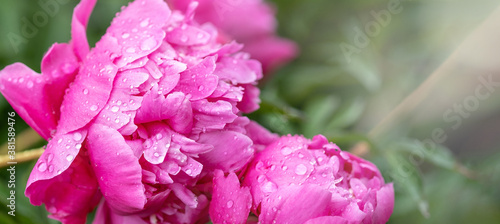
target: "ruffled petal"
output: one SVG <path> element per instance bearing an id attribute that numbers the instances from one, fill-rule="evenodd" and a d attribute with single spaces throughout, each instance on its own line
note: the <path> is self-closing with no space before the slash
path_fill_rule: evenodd
<path id="1" fill-rule="evenodd" d="M 386 223 L 389 219 L 391 214 L 392 214 L 394 206 L 394 190 L 393 185 L 392 183 L 384 185 L 380 190 L 377 191 L 377 204 L 374 211 L 373 218 L 373 223 Z"/>
<path id="2" fill-rule="evenodd" d="M 108 127 L 96 124 L 90 127 L 88 141 L 89 156 L 101 190 L 110 207 L 116 212 L 121 213 L 129 213 L 136 212 L 144 208 L 146 202 L 146 198 L 144 193 L 144 189 L 141 181 L 142 175 L 141 167 L 131 148 L 127 144 L 119 132 Z"/>
<path id="3" fill-rule="evenodd" d="M 274 220 L 277 223 L 303 223 L 310 219 L 322 216 L 328 215 L 328 208 L 331 198 L 331 193 L 327 190 L 323 189 L 319 186 L 313 185 L 305 185 L 301 186 L 289 186 L 279 190 L 270 196 L 268 200 L 263 200 L 261 206 L 262 210 L 258 220 L 262 223 L 272 223 Z"/>
<path id="4" fill-rule="evenodd" d="M 199 142 L 204 144 L 213 145 L 214 149 L 211 151 L 200 155 L 199 161 L 209 170 L 219 169 L 225 172 L 233 172 L 238 170 L 245 166 L 249 160 L 253 157 L 254 150 L 251 146 L 252 142 L 246 135 L 232 131 L 216 131 L 214 132 L 208 132 L 200 134 Z"/>
<path id="5" fill-rule="evenodd" d="M 77 131 L 61 135 L 56 135 L 48 144 L 44 152 L 40 157 L 31 173 L 27 183 L 26 195 L 29 197 L 36 192 L 31 187 L 32 184 L 38 181 L 51 179 L 59 175 L 67 169 L 72 163 L 79 153 L 88 131 L 82 129 Z M 30 201 L 34 204 L 39 205 L 41 202 L 37 196 L 34 194 Z"/>
<path id="6" fill-rule="evenodd" d="M 75 53 L 81 62 L 85 59 L 89 51 L 89 47 L 86 34 L 86 29 L 89 17 L 92 11 L 97 0 L 83 0 L 75 7 L 72 19 L 71 37 L 72 37 L 71 45 L 72 45 Z"/>
<path id="7" fill-rule="evenodd" d="M 224 177 L 224 173 L 220 170 L 216 170 L 214 173 L 212 200 L 210 204 L 209 211 L 211 218 L 214 223 L 231 223 L 238 224 L 246 223 L 247 218 L 248 218 L 252 202 L 250 191 L 247 187 L 240 187 L 240 183 L 237 176 L 233 173 L 231 173 L 226 177 Z"/>
<path id="8" fill-rule="evenodd" d="M 78 156 L 72 164 L 70 168 L 60 174 L 55 178 L 38 181 L 30 185 L 26 192 L 26 196 L 29 197 L 31 202 L 36 205 L 41 205 L 41 203 L 45 203 L 47 210 L 51 213 L 50 217 L 58 220 L 64 223 L 85 223 L 87 213 L 91 212 L 97 204 L 101 196 L 98 190 L 98 186 L 90 166 L 83 157 Z"/>
<path id="9" fill-rule="evenodd" d="M 180 91 L 192 95 L 191 101 L 202 99 L 210 96 L 214 91 L 217 87 L 218 83 L 218 77 L 212 74 L 214 71 L 216 66 L 215 64 L 216 56 L 211 56 L 206 58 L 198 64 L 192 67 L 181 73 L 179 84 L 175 87 L 173 91 Z"/>
<path id="10" fill-rule="evenodd" d="M 92 223 L 95 224 L 149 224 L 138 216 L 136 215 L 127 215 L 123 216 L 118 214 L 114 212 L 108 204 L 107 201 L 103 200 L 100 204 L 96 212 L 96 214 Z"/>

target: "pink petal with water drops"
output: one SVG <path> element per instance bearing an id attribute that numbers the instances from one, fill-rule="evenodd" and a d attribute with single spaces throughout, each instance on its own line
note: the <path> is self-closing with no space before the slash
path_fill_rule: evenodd
<path id="1" fill-rule="evenodd" d="M 381 190 L 377 191 L 377 195 L 376 196 L 377 202 L 376 207 L 374 211 L 373 218 L 373 223 L 382 223 L 387 221 L 390 217 L 394 208 L 394 191 L 393 184 L 391 183 L 382 187 Z"/>
<path id="2" fill-rule="evenodd" d="M 213 185 L 212 200 L 210 204 L 209 211 L 211 218 L 214 223 L 228 223 L 241 224 L 246 223 L 249 214 L 252 201 L 251 195 L 249 189 L 246 187 L 240 187 L 240 183 L 236 174 L 231 172 L 226 178 L 221 170 L 216 170 L 214 173 Z"/>
<path id="3" fill-rule="evenodd" d="M 171 139 L 173 132 L 166 123 L 156 122 L 145 125 L 149 134 L 149 138 L 145 140 L 143 144 L 144 152 L 144 158 L 149 162 L 153 164 L 158 164 L 163 162 L 167 153 L 167 152 L 170 147 Z"/>
<path id="4" fill-rule="evenodd" d="M 169 119 L 175 116 L 189 116 L 190 112 L 185 109 L 191 110 L 191 104 L 184 93 L 180 92 L 176 92 L 169 94 L 165 97 L 164 95 L 158 93 L 156 85 L 153 89 L 145 94 L 140 107 L 137 111 L 135 122 L 138 123 L 145 123 L 149 122 Z M 189 124 L 189 117 L 188 120 L 185 120 L 185 124 Z M 186 113 L 187 112 L 188 114 L 181 114 L 182 112 Z"/>
<path id="5" fill-rule="evenodd" d="M 274 222 L 279 223 L 303 223 L 310 219 L 326 215 L 328 215 L 328 206 L 330 202 L 331 196 L 330 192 L 318 186 L 312 185 L 305 185 L 301 186 L 290 186 L 280 189 L 269 197 L 269 200 L 263 200 L 261 207 L 261 214 L 259 217 L 259 222 L 264 223 L 270 223 Z"/>
<path id="6" fill-rule="evenodd" d="M 81 62 L 85 59 L 89 51 L 89 48 L 86 33 L 86 29 L 88 20 L 96 2 L 96 0 L 83 0 L 75 7 L 72 19 L 71 27 L 71 35 L 72 39 L 70 43 L 73 47 L 75 54 Z"/>
<path id="7" fill-rule="evenodd" d="M 193 109 L 196 111 L 194 115 L 194 119 L 196 120 L 194 127 L 198 129 L 203 129 L 204 131 L 208 131 L 220 129 L 224 128 L 225 125 L 234 121 L 238 116 L 233 111 L 233 107 L 230 103 L 226 101 L 220 100 L 213 102 L 204 99 L 192 102 Z"/>
<path id="8" fill-rule="evenodd" d="M 139 94 L 140 92 L 138 88 L 141 84 L 145 83 L 149 78 L 149 75 L 145 69 L 130 69 L 132 70 L 128 70 L 121 72 L 118 73 L 115 81 L 113 85 L 114 90 L 115 89 L 121 89 L 127 93 L 128 94 Z"/>
<path id="9" fill-rule="evenodd" d="M 82 129 L 77 131 L 65 134 L 58 134 L 51 140 L 49 142 L 44 152 L 35 165 L 31 173 L 27 183 L 26 195 L 29 197 L 33 192 L 30 188 L 30 186 L 38 181 L 51 179 L 59 175 L 67 169 L 68 169 L 82 148 L 82 144 L 86 137 L 87 133 L 86 129 Z M 32 201 L 32 203 L 37 204 L 42 203 L 40 202 Z"/>
<path id="10" fill-rule="evenodd" d="M 341 217 L 337 216 L 323 216 L 317 218 L 311 219 L 304 223 L 305 224 L 349 224 L 349 222 L 345 219 Z"/>
<path id="11" fill-rule="evenodd" d="M 222 80 L 228 81 L 237 84 L 246 84 L 255 82 L 258 79 L 262 78 L 261 66 L 259 62 L 254 60 L 249 60 L 246 58 L 241 59 L 236 57 L 221 57 L 217 62 L 217 66 L 214 72 L 215 76 L 216 75 Z"/>
<path id="12" fill-rule="evenodd" d="M 98 185 L 92 170 L 90 166 L 83 156 L 78 156 L 72 164 L 70 168 L 57 177 L 50 180 L 45 180 L 51 184 L 47 187 L 44 201 L 47 209 L 51 213 L 48 217 L 56 219 L 64 223 L 85 223 L 86 218 L 88 213 L 94 210 L 102 196 L 98 189 Z"/>
<path id="13" fill-rule="evenodd" d="M 199 28 L 194 26 L 186 25 L 188 24 L 184 24 L 179 27 L 174 28 L 174 29 L 166 34 L 166 40 L 171 43 L 179 45 L 186 45 L 184 46 L 192 45 L 203 44 L 207 43 L 210 37 L 210 34 Z"/>
<path id="14" fill-rule="evenodd" d="M 122 67 L 155 51 L 160 45 L 165 35 L 165 33 L 162 28 L 170 16 L 171 12 L 166 3 L 160 0 L 143 0 L 131 2 L 113 21 L 111 25 L 108 29 L 106 34 L 117 39 L 117 42 L 121 49 L 121 52 L 116 52 L 119 56 L 115 60 L 115 62 L 118 67 Z"/>
<path id="15" fill-rule="evenodd" d="M 116 213 L 109 205 L 107 201 L 103 200 L 102 200 L 96 212 L 95 217 L 92 223 L 95 224 L 148 224 L 148 222 L 144 221 L 140 216 L 134 215 L 121 215 Z"/>
<path id="16" fill-rule="evenodd" d="M 241 102 L 238 102 L 237 107 L 244 113 L 250 113 L 256 111 L 260 107 L 259 105 L 261 101 L 259 97 L 260 95 L 260 89 L 253 85 L 249 84 L 244 84 L 246 85 L 242 85 L 245 90 L 244 89 L 244 94 L 242 98 Z"/>
<path id="17" fill-rule="evenodd" d="M 252 142 L 246 135 L 232 131 L 215 131 L 213 132 L 208 132 L 200 134 L 199 142 L 206 144 L 213 145 L 214 149 L 211 151 L 200 155 L 199 161 L 209 170 L 221 169 L 225 172 L 233 172 L 243 168 L 253 156 L 254 151 L 251 146 Z"/>
<path id="18" fill-rule="evenodd" d="M 181 73 L 179 83 L 174 89 L 174 91 L 181 91 L 187 94 L 192 94 L 192 101 L 208 97 L 213 93 L 216 88 L 218 84 L 218 77 L 212 74 L 214 71 L 216 66 L 215 64 L 216 56 L 211 56 L 206 58 L 198 64 L 192 67 Z"/>
<path id="19" fill-rule="evenodd" d="M 43 76 L 31 70 L 31 69 L 20 63 L 16 63 L 6 67 L 0 71 L 0 91 L 5 98 L 19 115 L 27 123 L 44 138 L 47 139 L 51 137 L 51 131 L 56 130 L 58 116 L 57 118 L 55 110 L 58 110 L 57 105 L 52 105 L 47 93 L 48 88 L 45 88 L 52 82 L 52 78 L 47 75 Z M 64 92 L 60 92 L 58 98 L 62 99 Z"/>
<path id="20" fill-rule="evenodd" d="M 109 99 L 117 69 L 111 62 L 108 56 L 99 52 L 101 49 L 95 48 L 90 54 L 87 62 L 80 71 L 65 97 L 61 109 L 61 118 L 58 125 L 57 130 L 63 134 L 81 128 L 90 122 L 104 107 L 108 99 Z M 78 120 L 74 118 L 78 116 Z M 88 99 L 85 101 L 81 99 Z"/>
<path id="21" fill-rule="evenodd" d="M 90 128 L 87 142 L 90 160 L 92 165 L 102 193 L 112 209 L 117 212 L 130 213 L 139 211 L 144 208 L 146 202 L 146 198 L 144 194 L 144 189 L 141 180 L 142 176 L 141 167 L 133 152 L 123 138 L 120 133 L 113 129 L 103 125 L 94 124 Z"/>

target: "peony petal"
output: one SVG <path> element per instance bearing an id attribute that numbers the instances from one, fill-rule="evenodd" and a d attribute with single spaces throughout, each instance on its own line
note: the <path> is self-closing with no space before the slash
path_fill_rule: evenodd
<path id="1" fill-rule="evenodd" d="M 392 214 L 394 207 L 394 190 L 393 185 L 392 183 L 384 185 L 380 190 L 377 191 L 377 204 L 374 211 L 373 218 L 373 223 L 386 223 L 389 219 L 391 214 Z"/>
<path id="2" fill-rule="evenodd" d="M 204 144 L 213 145 L 214 149 L 211 151 L 200 155 L 199 161 L 209 170 L 220 169 L 226 172 L 234 172 L 244 167 L 253 156 L 254 151 L 251 146 L 252 142 L 246 135 L 232 131 L 215 131 L 213 132 L 208 132 L 200 134 L 199 142 Z"/>
<path id="3" fill-rule="evenodd" d="M 26 195 L 34 205 L 39 205 L 45 202 L 47 210 L 51 213 L 50 217 L 58 220 L 64 223 L 85 223 L 87 213 L 91 212 L 98 203 L 101 196 L 98 190 L 98 185 L 91 168 L 82 156 L 78 156 L 74 161 L 69 169 L 61 173 L 55 178 L 45 180 L 41 180 L 29 185 L 26 191 Z M 51 161 L 54 157 L 49 156 Z M 54 169 L 50 167 L 46 169 Z M 46 155 L 41 156 L 46 158 Z"/>
<path id="4" fill-rule="evenodd" d="M 191 45 L 206 44 L 209 40 L 211 35 L 203 30 L 197 27 L 188 25 L 187 24 L 183 24 L 182 26 L 174 28 L 174 29 L 166 34 L 166 38 L 165 39 L 170 43 L 174 44 L 187 46 Z"/>
<path id="5" fill-rule="evenodd" d="M 216 66 L 215 64 L 216 56 L 211 56 L 206 58 L 198 64 L 192 67 L 181 73 L 179 84 L 175 87 L 173 91 L 181 91 L 187 94 L 192 94 L 192 101 L 200 99 L 205 98 L 211 95 L 217 87 L 218 83 L 218 77 L 212 74 L 214 71 Z"/>
<path id="6" fill-rule="evenodd" d="M 305 224 L 349 224 L 349 222 L 345 219 L 341 217 L 337 216 L 323 216 L 317 218 L 311 219 L 304 223 Z"/>
<path id="7" fill-rule="evenodd" d="M 243 51 L 248 52 L 251 56 L 253 58 L 262 63 L 262 69 L 264 73 L 268 73 L 273 71 L 276 68 L 288 62 L 294 58 L 298 53 L 298 46 L 292 41 L 283 38 L 271 36 L 268 36 L 263 38 L 255 38 L 250 41 L 246 42 Z"/>
<path id="8" fill-rule="evenodd" d="M 71 44 L 77 57 L 78 57 L 80 61 L 83 61 L 86 57 L 89 51 L 89 48 L 86 33 L 86 29 L 89 18 L 92 11 L 97 0 L 83 0 L 75 7 L 72 19 L 71 38 L 72 36 Z"/>
<path id="9" fill-rule="evenodd" d="M 149 138 L 145 141 L 143 145 L 144 149 L 144 158 L 149 162 L 153 164 L 159 164 L 163 162 L 171 143 L 171 137 L 173 132 L 166 123 L 156 122 L 146 125 L 149 134 Z"/>
<path id="10" fill-rule="evenodd" d="M 238 117 L 233 111 L 233 106 L 229 102 L 222 100 L 211 102 L 207 100 L 199 100 L 192 103 L 193 109 L 196 110 L 194 117 L 196 121 L 195 126 L 196 129 L 204 131 L 219 130 L 223 128 L 227 123 L 231 123 Z"/>
<path id="11" fill-rule="evenodd" d="M 83 129 L 66 134 L 57 135 L 48 143 L 47 147 L 42 155 L 38 160 L 28 180 L 26 193 L 29 198 L 30 190 L 30 185 L 38 181 L 51 179 L 59 175 L 67 169 L 72 163 L 79 153 L 83 142 L 87 134 L 87 130 Z M 40 204 L 40 201 L 31 199 L 33 204 Z"/>
<path id="12" fill-rule="evenodd" d="M 113 21 L 105 34 L 116 39 L 121 52 L 117 52 L 117 57 L 115 60 L 117 66 L 122 67 L 155 51 L 160 46 L 165 35 L 165 33 L 162 28 L 170 16 L 171 12 L 166 3 L 160 0 L 144 0 L 131 2 Z"/>
<path id="13" fill-rule="evenodd" d="M 149 224 L 140 217 L 136 215 L 129 215 L 123 216 L 118 214 L 114 212 L 105 200 L 102 200 L 96 212 L 95 217 L 92 223 L 95 224 Z"/>
<path id="14" fill-rule="evenodd" d="M 224 177 L 224 173 L 220 170 L 216 170 L 214 173 L 212 200 L 210 204 L 209 211 L 211 218 L 214 223 L 229 223 L 240 224 L 245 223 L 249 215 L 252 200 L 250 192 L 247 187 L 241 187 L 237 175 L 231 172 L 227 177 Z"/>
<path id="15" fill-rule="evenodd" d="M 90 127 L 88 139 L 88 149 L 91 162 L 100 187 L 104 197 L 114 211 L 120 213 L 129 213 L 138 211 L 144 208 L 146 202 L 146 198 L 144 194 L 144 189 L 141 180 L 142 176 L 141 167 L 137 159 L 134 155 L 131 149 L 120 134 L 115 130 L 105 126 L 96 124 Z"/>
<path id="16" fill-rule="evenodd" d="M 100 50 L 97 46 L 90 54 L 87 62 L 80 71 L 65 97 L 61 109 L 61 117 L 57 128 L 58 132 L 66 133 L 80 128 L 88 124 L 103 108 L 110 96 L 111 90 L 113 85 L 113 81 L 117 72 L 117 68 L 112 63 L 107 55 Z M 81 99 L 88 99 L 85 101 Z"/>
<path id="17" fill-rule="evenodd" d="M 255 86 L 250 84 L 246 84 L 244 85 L 243 86 L 244 90 L 244 94 L 242 99 L 241 102 L 238 102 L 237 106 L 239 110 L 240 110 L 244 113 L 250 113 L 256 111 L 260 107 L 259 105 L 261 101 L 259 97 L 260 93 L 260 89 Z"/>
<path id="18" fill-rule="evenodd" d="M 257 79 L 262 77 L 261 67 L 259 62 L 254 60 L 242 59 L 235 58 L 231 57 L 224 57 L 218 60 L 214 74 L 218 76 L 222 80 L 223 80 L 237 84 L 246 84 L 255 82 Z"/>
<path id="19" fill-rule="evenodd" d="M 166 97 L 158 93 L 156 85 L 153 89 L 145 94 L 140 108 L 137 111 L 135 122 L 138 123 L 144 123 L 175 118 L 172 122 L 174 130 L 177 129 L 183 131 L 192 125 L 192 115 L 191 103 L 184 93 L 180 92 L 175 92 L 167 95 Z"/>
<path id="20" fill-rule="evenodd" d="M 56 129 L 60 105 L 56 102 L 62 99 L 64 93 L 64 89 L 58 95 L 56 91 L 52 92 L 51 85 L 58 81 L 48 75 L 42 76 L 20 63 L 15 63 L 6 67 L 0 71 L 0 90 L 5 98 L 23 119 L 27 123 L 45 139 L 49 139 L 52 132 Z M 51 96 L 55 97 L 52 100 Z"/>
<path id="21" fill-rule="evenodd" d="M 268 200 L 263 200 L 261 207 L 262 209 L 258 220 L 262 223 L 271 223 L 274 221 L 277 223 L 303 223 L 310 219 L 322 216 L 328 215 L 328 208 L 332 194 L 327 190 L 315 185 L 292 186 L 292 185 L 279 190 L 271 195 Z"/>

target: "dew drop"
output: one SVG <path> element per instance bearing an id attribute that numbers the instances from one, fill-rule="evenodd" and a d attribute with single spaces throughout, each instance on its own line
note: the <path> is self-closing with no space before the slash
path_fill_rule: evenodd
<path id="1" fill-rule="evenodd" d="M 76 141 L 80 141 L 82 139 L 82 135 L 78 132 L 77 132 L 73 134 L 73 139 Z"/>
<path id="2" fill-rule="evenodd" d="M 204 87 L 203 85 L 200 85 L 198 89 L 199 91 L 203 91 Z"/>
<path id="3" fill-rule="evenodd" d="M 261 186 L 261 190 L 265 193 L 272 193 L 276 191 L 277 189 L 277 185 L 270 181 L 267 182 L 262 185 Z"/>
<path id="4" fill-rule="evenodd" d="M 186 35 L 182 35 L 180 39 L 181 41 L 185 43 L 186 42 L 188 41 L 188 37 Z"/>
<path id="5" fill-rule="evenodd" d="M 159 132 L 156 136 L 157 140 L 159 140 L 163 138 L 163 135 L 160 133 Z"/>
<path id="6" fill-rule="evenodd" d="M 135 53 L 135 51 L 136 51 L 134 47 L 130 47 L 126 49 L 126 52 L 129 53 Z"/>
<path id="7" fill-rule="evenodd" d="M 152 37 L 151 37 L 147 39 L 142 42 L 140 48 L 145 51 L 153 49 L 157 44 L 157 41 Z"/>
<path id="8" fill-rule="evenodd" d="M 89 89 L 84 89 L 83 92 L 84 95 L 87 95 L 89 91 L 87 90 Z"/>
<path id="9" fill-rule="evenodd" d="M 39 162 L 38 169 L 40 172 L 45 172 L 43 171 L 47 170 L 47 164 L 45 162 L 41 162 L 40 164 Z"/>
<path id="10" fill-rule="evenodd" d="M 19 83 L 23 83 L 24 82 L 24 78 L 20 78 L 19 81 Z"/>
<path id="11" fill-rule="evenodd" d="M 154 155 L 155 157 L 159 157 L 159 153 L 157 152 L 155 152 Z"/>
<path id="12" fill-rule="evenodd" d="M 48 153 L 47 156 L 47 162 L 49 163 L 53 160 L 54 156 L 52 153 Z"/>
<path id="13" fill-rule="evenodd" d="M 265 177 L 265 175 L 259 175 L 257 179 L 258 182 L 261 183 L 264 181 Z"/>
<path id="14" fill-rule="evenodd" d="M 227 208 L 232 208 L 234 203 L 232 200 L 229 200 L 227 203 Z"/>
<path id="15" fill-rule="evenodd" d="M 298 157 L 301 158 L 305 157 L 304 156 L 302 153 L 298 153 Z"/>
<path id="16" fill-rule="evenodd" d="M 291 154 L 292 153 L 292 149 L 289 147 L 284 147 L 281 149 L 281 153 L 286 156 L 287 155 Z"/>
<path id="17" fill-rule="evenodd" d="M 140 23 L 141 28 L 142 27 L 147 27 L 145 26 L 149 25 L 149 19 L 146 19 L 144 20 Z"/>
<path id="18" fill-rule="evenodd" d="M 115 113 L 118 112 L 119 108 L 120 107 L 114 106 L 111 108 L 111 111 Z"/>
<path id="19" fill-rule="evenodd" d="M 282 170 L 285 171 L 289 168 L 285 165 L 283 167 L 282 165 Z"/>
<path id="20" fill-rule="evenodd" d="M 54 170 L 54 166 L 53 165 L 49 165 L 48 170 L 50 172 L 52 172 Z"/>
<path id="21" fill-rule="evenodd" d="M 66 158 L 67 161 L 72 161 L 74 159 L 73 155 L 67 155 Z"/>
<path id="22" fill-rule="evenodd" d="M 34 84 L 31 80 L 29 82 L 28 80 L 27 87 L 28 88 L 32 88 Z"/>
<path id="23" fill-rule="evenodd" d="M 77 149 L 79 149 L 83 146 L 81 144 L 77 144 L 75 147 Z"/>
<path id="24" fill-rule="evenodd" d="M 307 172 L 307 168 L 304 164 L 300 164 L 296 167 L 295 172 L 298 175 L 303 175 Z"/>
<path id="25" fill-rule="evenodd" d="M 63 143 L 61 142 L 63 141 L 61 137 L 57 142 L 58 144 Z"/>
<path id="26" fill-rule="evenodd" d="M 121 121 L 118 119 L 119 118 L 115 119 L 115 123 L 119 123 Z"/>
<path id="27" fill-rule="evenodd" d="M 91 111 L 96 111 L 98 109 L 97 105 L 92 105 L 90 108 Z"/>

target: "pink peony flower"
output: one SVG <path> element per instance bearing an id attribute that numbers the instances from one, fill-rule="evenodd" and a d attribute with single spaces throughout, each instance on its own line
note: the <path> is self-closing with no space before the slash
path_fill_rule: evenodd
<path id="1" fill-rule="evenodd" d="M 369 223 L 378 224 L 387 222 L 393 210 L 394 200 L 393 184 L 385 184 L 384 180 L 376 166 L 371 163 L 346 152 L 341 151 L 335 144 L 329 143 L 325 137 L 321 135 L 315 136 L 312 141 L 300 136 L 292 136 L 288 135 L 271 144 L 263 151 L 257 154 L 251 163 L 245 175 L 243 185 L 249 187 L 253 200 L 252 211 L 259 216 L 259 223 L 305 223 L 309 224 L 340 223 Z"/>
<path id="2" fill-rule="evenodd" d="M 106 33 L 93 49 L 89 50 L 85 34 L 86 24 L 96 0 L 83 0 L 74 10 L 71 33 L 73 39 L 67 44 L 54 44 L 42 60 L 42 75 L 19 63 L 8 66 L 0 72 L 0 91 L 25 121 L 49 142 L 45 151 L 36 164 L 29 178 L 25 194 L 34 205 L 45 204 L 52 217 L 66 223 L 85 223 L 86 215 L 100 202 L 95 223 L 137 223 L 141 220 L 146 223 L 166 222 L 179 223 L 193 223 L 207 218 L 209 199 L 197 189 L 199 180 L 216 170 L 236 172 L 244 168 L 253 156 L 255 148 L 246 132 L 261 132 L 258 127 L 240 114 L 258 109 L 258 90 L 254 85 L 262 76 L 260 63 L 250 59 L 248 54 L 239 52 L 242 46 L 234 42 L 220 43 L 218 30 L 210 24 L 200 25 L 192 19 L 198 3 L 191 3 L 184 12 L 170 10 L 166 3 L 160 0 L 137 0 L 119 12 Z M 261 138 L 263 144 L 271 138 Z"/>
<path id="3" fill-rule="evenodd" d="M 200 4 L 194 19 L 200 23 L 212 23 L 218 28 L 221 35 L 218 41 L 225 42 L 235 40 L 244 44 L 244 51 L 250 53 L 253 58 L 259 60 L 262 64 L 264 73 L 268 73 L 289 61 L 296 56 L 298 49 L 294 42 L 280 37 L 276 36 L 275 32 L 277 25 L 274 15 L 275 13 L 272 7 L 262 0 L 198 0 Z M 191 0 L 165 0 L 175 8 L 183 10 L 187 9 Z"/>

